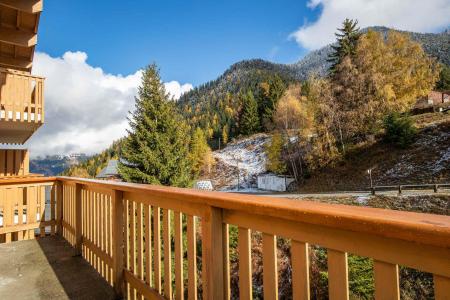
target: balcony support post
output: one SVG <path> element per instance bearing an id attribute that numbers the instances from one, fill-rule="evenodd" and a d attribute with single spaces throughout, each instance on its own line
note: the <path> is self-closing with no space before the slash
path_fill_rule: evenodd
<path id="1" fill-rule="evenodd" d="M 204 279 L 203 283 L 204 285 L 203 299 L 224 299 L 225 288 L 224 283 L 224 271 L 223 235 L 222 222 L 223 224 L 222 209 L 213 207 L 207 207 L 205 216 L 202 219 L 202 232 L 203 236 L 202 243 L 202 257 L 203 261 L 202 266 L 202 276 Z"/>

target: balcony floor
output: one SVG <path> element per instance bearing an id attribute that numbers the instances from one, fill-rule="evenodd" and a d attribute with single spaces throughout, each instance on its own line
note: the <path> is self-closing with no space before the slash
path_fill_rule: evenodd
<path id="1" fill-rule="evenodd" d="M 53 236 L 35 240 L 22 241 L 5 244 L 0 244 L 0 299 L 114 299 L 114 291 L 81 256 L 73 256 L 73 249 L 66 241 L 59 237 Z"/>

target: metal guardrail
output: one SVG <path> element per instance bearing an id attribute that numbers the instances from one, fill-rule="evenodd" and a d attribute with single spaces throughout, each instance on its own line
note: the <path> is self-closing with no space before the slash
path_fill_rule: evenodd
<path id="1" fill-rule="evenodd" d="M 374 186 L 369 188 L 370 192 L 371 190 L 372 195 L 376 195 L 376 191 L 396 191 L 400 194 L 405 190 L 432 190 L 436 193 L 441 189 L 450 189 L 450 183 L 445 183 L 441 184 L 414 184 L 398 185 L 394 185 Z"/>

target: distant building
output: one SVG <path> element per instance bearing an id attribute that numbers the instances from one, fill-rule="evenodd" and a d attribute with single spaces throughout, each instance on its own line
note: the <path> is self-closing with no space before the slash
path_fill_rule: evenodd
<path id="1" fill-rule="evenodd" d="M 96 177 L 97 179 L 110 180 L 121 181 L 117 168 L 118 164 L 118 161 L 116 160 L 110 160 L 105 168 L 100 171 L 100 172 Z"/>
<path id="2" fill-rule="evenodd" d="M 438 92 L 440 91 L 431 91 L 428 95 L 419 99 L 416 103 L 415 108 L 424 108 L 433 106 L 437 106 L 442 104 L 449 103 L 450 105 L 450 91 Z"/>
<path id="3" fill-rule="evenodd" d="M 285 176 L 280 176 L 273 174 L 262 174 L 257 177 L 257 183 L 258 189 L 270 191 L 276 191 L 281 192 L 290 191 L 293 187 L 294 189 L 295 180 L 294 178 Z"/>

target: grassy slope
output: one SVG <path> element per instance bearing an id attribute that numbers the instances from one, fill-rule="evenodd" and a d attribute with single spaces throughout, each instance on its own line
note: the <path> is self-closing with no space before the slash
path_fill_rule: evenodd
<path id="1" fill-rule="evenodd" d="M 450 182 L 450 172 L 449 159 L 444 155 L 450 155 L 450 114 L 432 113 L 414 117 L 417 126 L 420 130 L 416 142 L 407 149 L 399 149 L 381 142 L 376 142 L 370 145 L 363 146 L 348 153 L 346 158 L 339 162 L 334 166 L 327 167 L 315 174 L 300 187 L 300 191 L 305 192 L 360 190 L 369 186 L 367 170 L 373 167 L 373 174 L 374 184 L 380 185 L 397 184 L 439 183 Z"/>

